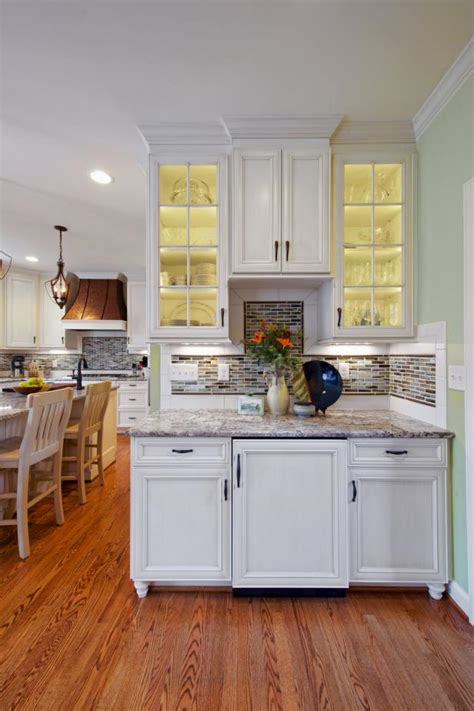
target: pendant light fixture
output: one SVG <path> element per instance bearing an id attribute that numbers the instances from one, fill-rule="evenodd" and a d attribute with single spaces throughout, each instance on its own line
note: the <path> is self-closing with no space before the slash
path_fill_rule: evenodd
<path id="1" fill-rule="evenodd" d="M 12 263 L 12 257 L 5 252 L 0 249 L 0 280 L 5 278 L 8 273 Z"/>
<path id="2" fill-rule="evenodd" d="M 54 229 L 58 230 L 60 234 L 59 241 L 59 258 L 57 262 L 58 271 L 55 277 L 49 282 L 51 290 L 52 296 L 57 305 L 62 309 L 67 301 L 69 290 L 69 286 L 64 273 L 64 262 L 62 254 L 62 234 L 68 230 L 65 226 L 55 225 Z"/>

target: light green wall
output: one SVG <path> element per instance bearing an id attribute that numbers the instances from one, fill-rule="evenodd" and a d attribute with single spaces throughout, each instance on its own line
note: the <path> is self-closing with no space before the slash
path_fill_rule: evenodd
<path id="1" fill-rule="evenodd" d="M 474 76 L 470 77 L 454 96 L 421 137 L 418 144 L 417 243 L 417 285 L 418 323 L 423 324 L 440 321 L 447 321 L 448 364 L 463 364 L 463 184 L 473 176 L 474 156 L 473 130 L 474 124 Z M 466 498 L 464 410 L 464 392 L 448 390 L 448 427 L 456 433 L 453 448 L 452 494 L 454 579 L 466 590 L 468 585 L 467 566 Z"/>

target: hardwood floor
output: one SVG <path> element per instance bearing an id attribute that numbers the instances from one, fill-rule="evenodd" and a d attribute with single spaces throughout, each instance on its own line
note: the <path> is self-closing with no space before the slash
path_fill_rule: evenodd
<path id="1" fill-rule="evenodd" d="M 65 486 L 65 525 L 56 528 L 52 504 L 47 499 L 31 511 L 31 557 L 25 561 L 18 559 L 14 529 L 0 528 L 1 603 L 0 608 L 0 708 L 57 711 L 76 709 L 240 711 L 375 709 L 379 711 L 474 709 L 474 631 L 448 601 L 435 602 L 424 593 L 351 592 L 345 599 L 281 599 L 233 598 L 229 592 L 151 592 L 145 600 L 138 600 L 129 577 L 129 470 L 127 437 L 120 437 L 118 465 L 107 469 L 104 489 L 95 482 L 88 486 L 87 505 L 79 507 L 75 484 Z"/>

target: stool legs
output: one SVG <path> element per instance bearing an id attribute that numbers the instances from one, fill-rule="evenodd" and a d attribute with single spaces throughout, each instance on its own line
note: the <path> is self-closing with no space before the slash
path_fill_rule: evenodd
<path id="1" fill-rule="evenodd" d="M 59 451 L 53 458 L 52 466 L 53 482 L 56 486 L 54 493 L 54 502 L 56 521 L 57 525 L 62 525 L 64 522 L 64 514 L 62 500 L 62 490 L 61 467 L 61 457 Z"/>
<path id="2" fill-rule="evenodd" d="M 19 554 L 22 559 L 27 558 L 30 554 L 29 536 L 28 527 L 28 496 L 29 474 L 29 467 L 20 464 L 18 472 L 17 505 L 17 529 Z"/>
<path id="3" fill-rule="evenodd" d="M 85 472 L 84 464 L 85 454 L 85 438 L 80 438 L 77 444 L 77 475 L 79 496 L 79 500 L 80 504 L 86 504 Z"/>
<path id="4" fill-rule="evenodd" d="M 105 485 L 104 484 L 104 478 L 103 455 L 103 431 L 102 426 L 97 435 L 97 462 L 99 481 L 101 486 Z"/>

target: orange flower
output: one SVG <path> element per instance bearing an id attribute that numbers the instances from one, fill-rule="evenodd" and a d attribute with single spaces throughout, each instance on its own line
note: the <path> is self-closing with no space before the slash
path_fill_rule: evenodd
<path id="1" fill-rule="evenodd" d="M 255 336 L 251 339 L 250 340 L 255 343 L 260 344 L 262 340 L 264 335 L 263 332 L 259 331 L 261 332 L 256 332 Z"/>
<path id="2" fill-rule="evenodd" d="M 288 338 L 277 338 L 276 340 L 283 346 L 285 347 L 292 348 L 293 346 L 293 342 Z"/>

